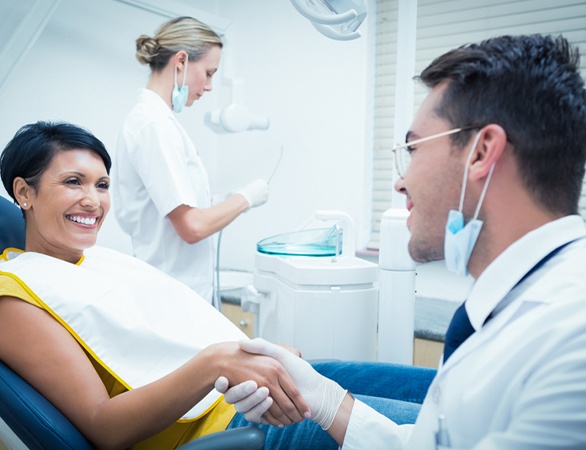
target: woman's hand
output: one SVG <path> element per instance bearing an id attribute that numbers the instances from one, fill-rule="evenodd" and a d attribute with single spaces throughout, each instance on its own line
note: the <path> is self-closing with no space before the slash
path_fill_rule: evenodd
<path id="1" fill-rule="evenodd" d="M 342 388 L 335 382 L 324 377 L 313 369 L 309 363 L 282 347 L 258 338 L 250 341 L 243 341 L 239 343 L 241 349 L 252 354 L 269 356 L 279 361 L 285 368 L 297 385 L 301 393 L 311 408 L 310 415 L 304 416 L 316 422 L 325 430 L 329 429 L 340 406 L 346 395 L 347 391 Z M 254 386 L 245 382 L 234 386 L 228 390 L 223 390 L 227 402 L 237 405 L 238 411 L 243 413 L 250 422 L 262 423 L 263 416 L 270 424 L 269 412 L 263 413 L 267 408 L 265 392 L 254 391 Z M 222 389 L 226 388 L 228 380 L 218 380 L 217 384 Z"/>
<path id="2" fill-rule="evenodd" d="M 237 412 L 247 412 L 258 406 L 249 416 L 256 419 L 256 423 L 268 423 L 278 426 L 288 425 L 296 422 L 300 422 L 309 416 L 310 410 L 305 400 L 291 377 L 280 362 L 273 358 L 244 351 L 239 347 L 238 343 L 221 343 L 207 348 L 214 353 L 214 361 L 218 361 L 220 365 L 216 379 L 225 378 L 218 386 L 220 392 L 226 392 L 229 384 L 239 388 L 230 392 L 226 400 L 230 403 L 238 403 Z M 261 422 L 257 417 L 264 416 L 265 422 Z M 249 381 L 256 383 L 253 389 L 251 384 L 245 384 Z M 257 414 L 261 409 L 266 410 L 261 414 Z M 261 389 L 257 394 L 256 389 Z"/>

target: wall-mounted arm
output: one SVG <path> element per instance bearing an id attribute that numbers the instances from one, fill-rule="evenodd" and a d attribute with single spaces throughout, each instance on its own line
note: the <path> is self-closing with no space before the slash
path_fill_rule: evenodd
<path id="1" fill-rule="evenodd" d="M 265 130 L 269 128 L 270 122 L 268 117 L 253 113 L 244 103 L 242 93 L 244 84 L 243 80 L 235 78 L 223 78 L 223 84 L 231 84 L 231 102 L 225 106 L 207 113 L 205 117 L 205 124 L 218 133 L 233 133 L 251 130 Z"/>
<path id="2" fill-rule="evenodd" d="M 362 36 L 357 30 L 366 17 L 366 3 L 362 0 L 290 0 L 297 11 L 309 20 L 316 29 L 329 38 L 337 40 L 351 40 Z"/>

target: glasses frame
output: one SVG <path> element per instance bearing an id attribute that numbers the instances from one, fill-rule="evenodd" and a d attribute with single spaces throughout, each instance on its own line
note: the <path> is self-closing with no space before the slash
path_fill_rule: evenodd
<path id="1" fill-rule="evenodd" d="M 395 168 L 397 173 L 399 177 L 403 178 L 404 174 L 400 169 L 398 160 L 399 158 L 398 150 L 404 149 L 410 146 L 415 145 L 436 139 L 442 137 L 477 128 L 482 128 L 481 126 L 475 125 L 469 125 L 471 126 L 459 127 L 432 135 L 401 144 L 396 144 L 391 150 L 393 154 L 393 158 L 395 163 Z"/>

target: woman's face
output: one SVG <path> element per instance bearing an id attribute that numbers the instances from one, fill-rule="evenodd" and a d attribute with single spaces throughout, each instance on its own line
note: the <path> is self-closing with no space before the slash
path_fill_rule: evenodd
<path id="1" fill-rule="evenodd" d="M 209 50 L 205 56 L 194 62 L 189 61 L 187 70 L 186 83 L 189 87 L 189 96 L 185 106 L 191 106 L 195 101 L 200 99 L 205 91 L 212 91 L 212 78 L 218 69 L 221 52 L 221 48 L 217 45 L 213 45 Z M 182 79 L 180 76 L 178 75 L 178 80 Z"/>
<path id="2" fill-rule="evenodd" d="M 85 249 L 94 245 L 100 228 L 110 208 L 109 186 L 110 180 L 103 162 L 99 155 L 86 149 L 61 150 L 56 155 L 47 169 L 41 176 L 37 190 L 30 189 L 30 195 L 26 200 L 26 250 L 42 253 L 72 262 L 77 262 Z"/>

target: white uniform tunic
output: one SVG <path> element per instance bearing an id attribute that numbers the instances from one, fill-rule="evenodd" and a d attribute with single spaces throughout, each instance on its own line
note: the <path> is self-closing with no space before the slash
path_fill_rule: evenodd
<path id="1" fill-rule="evenodd" d="M 466 304 L 471 323 L 476 331 L 450 357 L 446 364 L 440 368 L 429 390 L 415 425 L 399 426 L 359 402 L 355 403 L 345 438 L 343 449 L 475 449 L 516 450 L 586 449 L 586 230 L 581 216 L 570 216 L 548 224 L 530 233 L 509 247 L 483 272 L 473 287 Z M 517 285 L 524 275 L 552 251 L 568 242 L 557 254 Z M 436 437 L 440 414 L 445 417 L 445 446 L 438 445 Z M 494 317 L 484 324 L 491 312 Z"/>
<path id="2" fill-rule="evenodd" d="M 194 244 L 189 244 L 182 240 L 167 217 L 169 213 L 182 204 L 199 208 L 211 207 L 209 179 L 207 172 L 190 138 L 169 107 L 160 96 L 148 89 L 142 89 L 138 101 L 126 118 L 119 138 L 113 171 L 113 203 L 115 214 L 123 230 L 131 236 L 134 255 L 176 278 L 187 285 L 208 301 L 212 301 L 213 292 L 214 242 L 211 236 Z"/>

